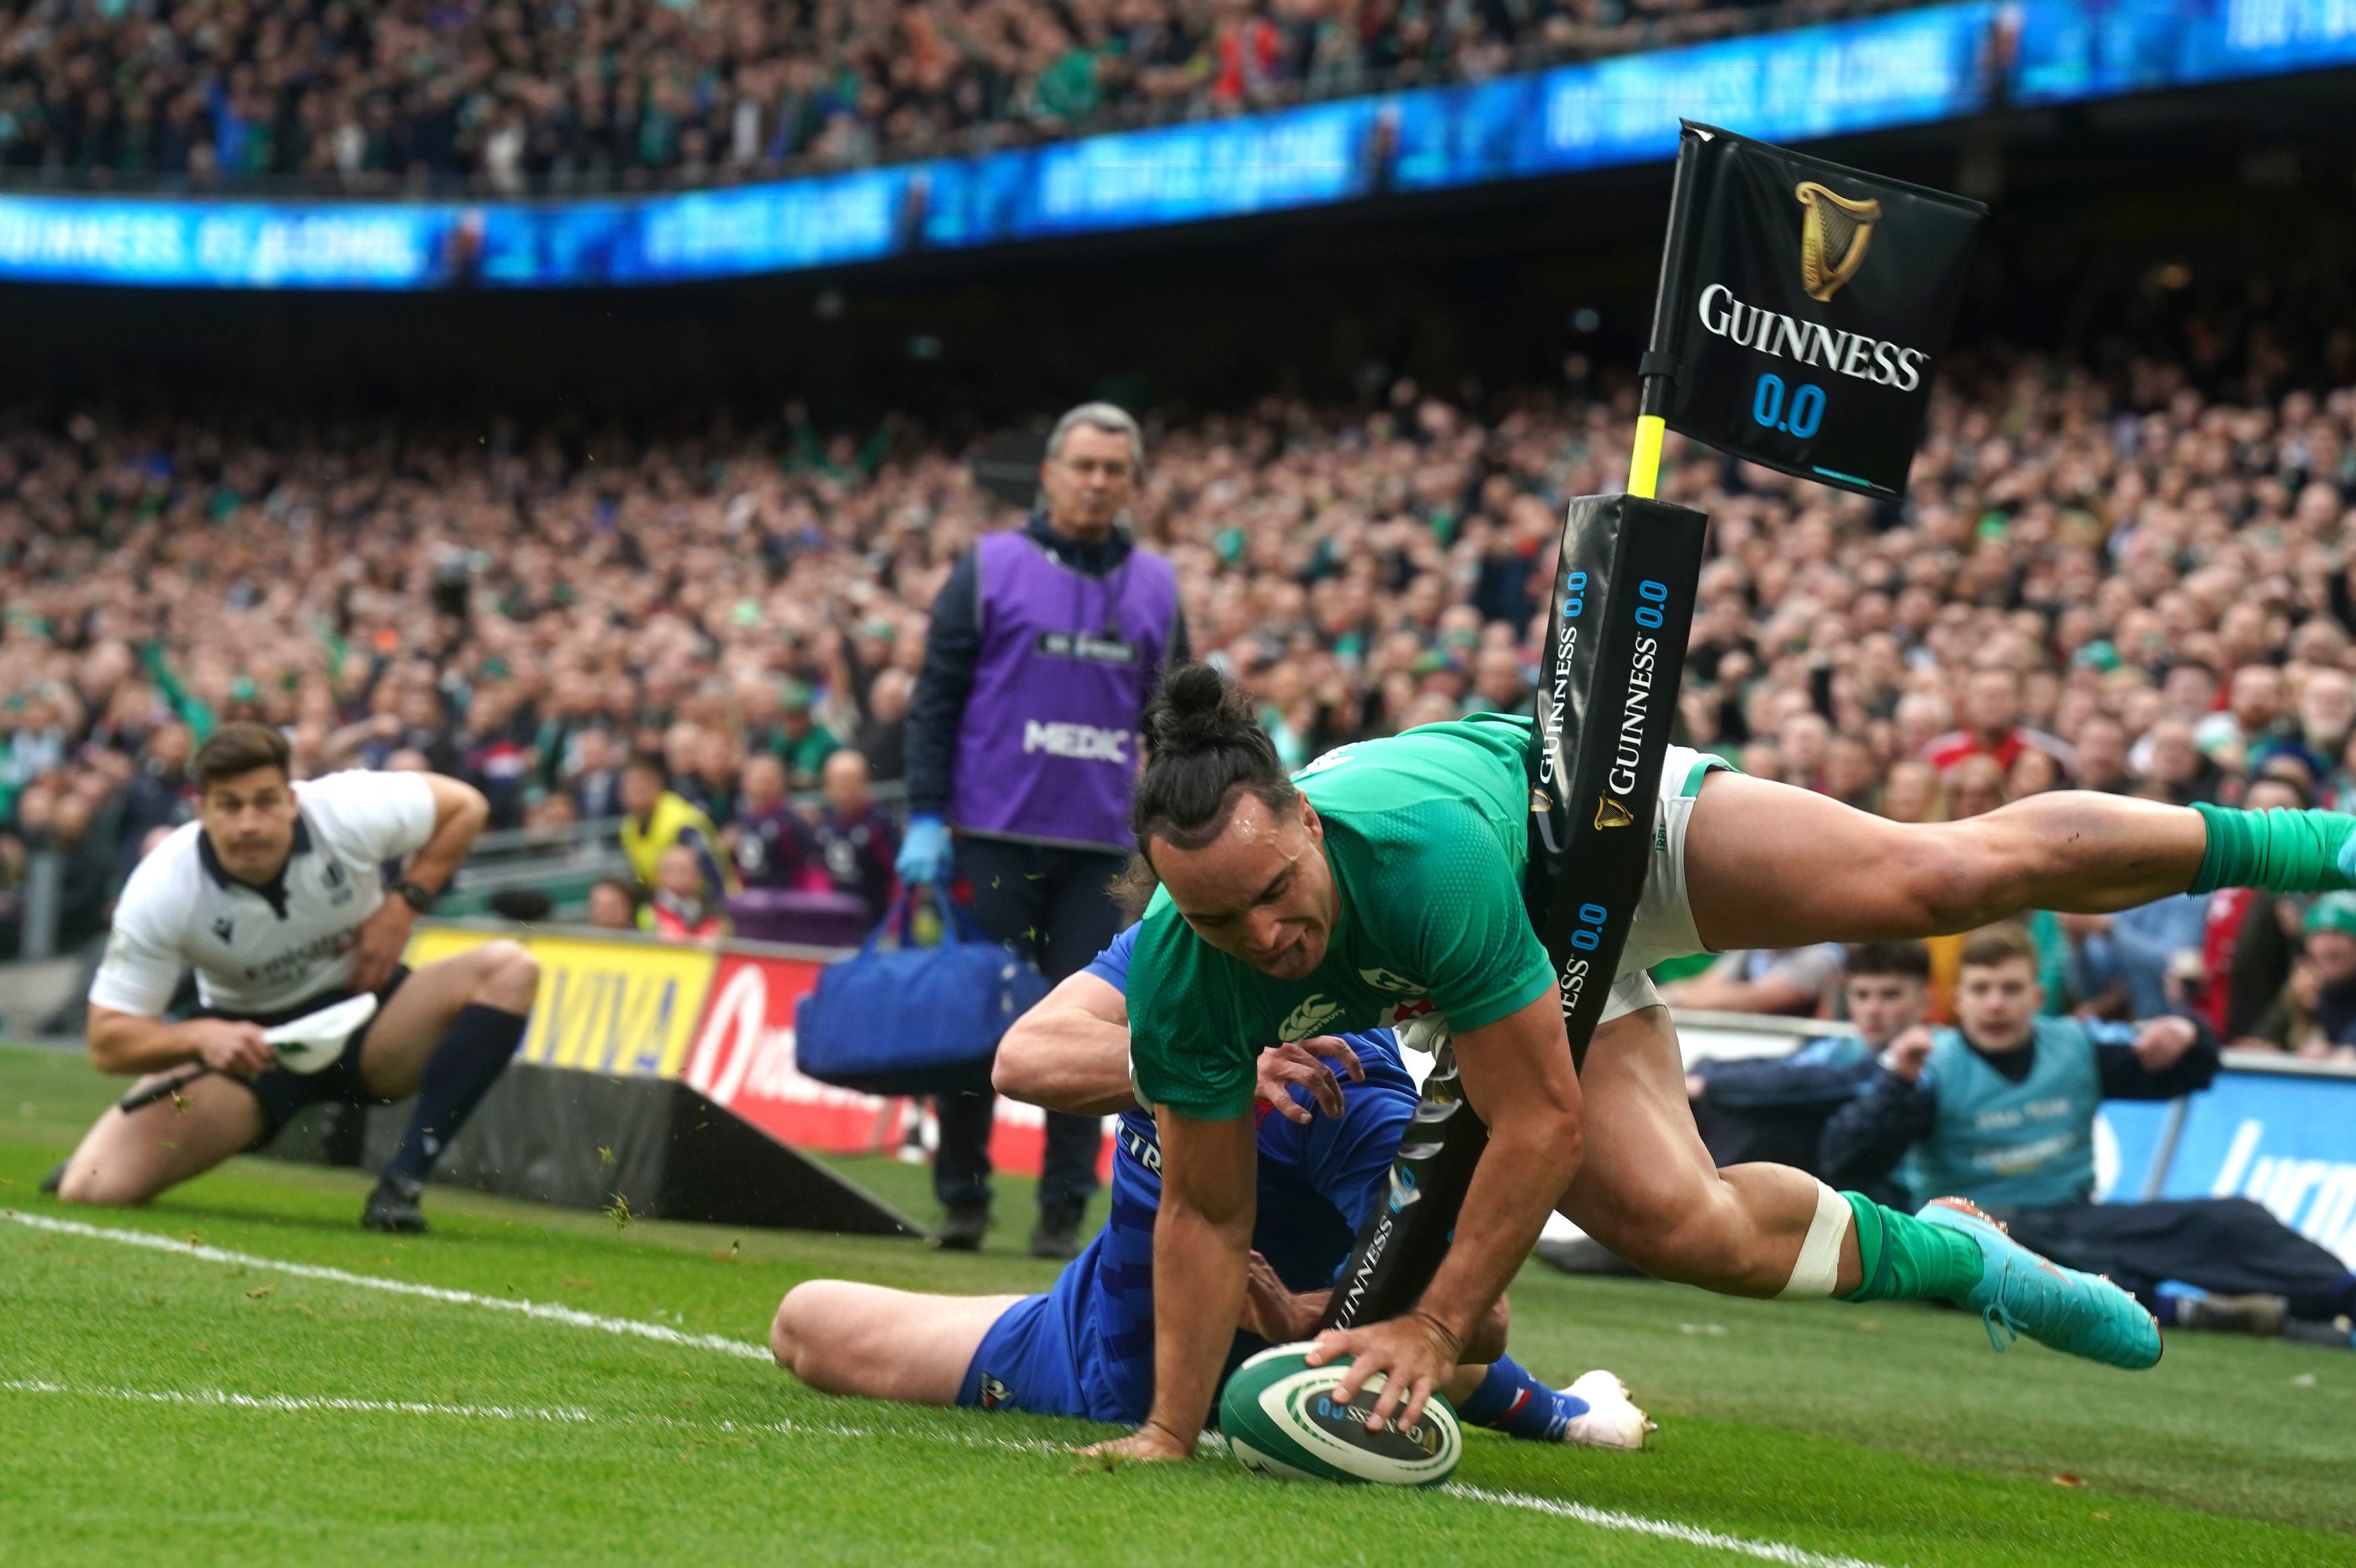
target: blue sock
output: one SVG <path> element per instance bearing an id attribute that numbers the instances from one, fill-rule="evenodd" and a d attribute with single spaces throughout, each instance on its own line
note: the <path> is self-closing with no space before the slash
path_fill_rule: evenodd
<path id="1" fill-rule="evenodd" d="M 1569 1423 L 1588 1411 L 1586 1401 L 1548 1388 L 1509 1357 L 1501 1357 L 1489 1370 L 1482 1383 L 1457 1406 L 1461 1419 L 1526 1440 L 1560 1442 Z"/>
<path id="2" fill-rule="evenodd" d="M 425 1066 L 412 1117 L 397 1149 L 384 1168 L 384 1174 L 423 1181 L 435 1157 L 457 1134 L 469 1114 L 498 1079 L 521 1041 L 527 1022 L 526 1017 L 477 1003 L 462 1008 Z"/>

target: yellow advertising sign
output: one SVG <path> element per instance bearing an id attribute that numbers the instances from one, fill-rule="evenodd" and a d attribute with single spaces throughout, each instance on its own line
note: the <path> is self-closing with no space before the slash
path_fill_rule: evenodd
<path id="1" fill-rule="evenodd" d="M 712 979 L 717 959 L 709 950 L 589 937 L 517 933 L 541 966 L 538 992 L 518 1059 L 542 1065 L 573 1068 L 609 1075 L 675 1078 L 683 1065 Z M 455 955 L 504 933 L 456 927 L 427 927 L 413 935 L 406 957 L 412 968 Z"/>

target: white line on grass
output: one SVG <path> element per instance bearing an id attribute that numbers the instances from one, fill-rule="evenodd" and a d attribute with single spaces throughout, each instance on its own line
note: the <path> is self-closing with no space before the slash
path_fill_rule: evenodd
<path id="1" fill-rule="evenodd" d="M 1547 1514 L 1598 1527 L 1649 1535 L 1697 1546 L 1741 1553 L 1792 1568 L 1878 1568 L 1875 1564 L 1849 1556 L 1820 1554 L 1779 1542 L 1749 1540 L 1684 1524 L 1526 1494 L 1494 1491 L 1461 1483 L 1449 1483 L 1439 1489 L 1451 1495 L 1489 1504 Z"/>
<path id="2" fill-rule="evenodd" d="M 534 1319 L 760 1360 L 772 1359 L 766 1348 L 718 1335 L 684 1333 L 664 1326 L 586 1313 L 570 1307 L 490 1296 L 220 1249 L 134 1229 L 95 1226 L 2 1209 L 0 1219 L 45 1232 L 135 1246 L 204 1261 L 255 1267 L 371 1290 L 514 1313 Z M 1440 1489 L 1453 1497 L 1494 1506 L 1547 1514 L 1598 1528 L 1636 1533 L 1749 1556 L 1794 1568 L 1879 1568 L 1861 1559 L 1817 1553 L 1786 1544 L 1727 1535 L 1690 1525 L 1535 1496 L 1451 1483 Z M 498 1414 L 497 1407 L 457 1407 L 277 1396 L 69 1390 L 47 1384 L 33 1392 L 80 1392 L 168 1403 L 220 1403 L 267 1409 L 380 1409 L 412 1413 Z M 1054 1453 L 1061 1445 L 782 1422 L 741 1428 L 841 1436 L 892 1436 L 926 1440 L 941 1436 L 961 1444 Z M 582 1411 L 561 1416 L 529 1410 L 511 1413 L 582 1422 L 598 1420 Z M 28 1388 L 14 1381 L 0 1387 Z"/>
<path id="3" fill-rule="evenodd" d="M 336 1268 L 278 1260 L 198 1244 L 134 1229 L 101 1227 L 0 1209 L 0 1219 L 41 1231 L 135 1246 L 209 1262 L 273 1270 L 295 1276 L 453 1304 L 511 1312 L 536 1319 L 766 1361 L 773 1358 L 766 1347 L 717 1335 L 687 1333 L 661 1325 L 593 1314 L 557 1305 L 487 1296 L 474 1293 L 351 1273 Z"/>
<path id="4" fill-rule="evenodd" d="M 425 1402 L 367 1400 L 331 1396 L 251 1395 L 218 1390 L 147 1390 L 99 1386 L 75 1386 L 44 1380 L 0 1380 L 0 1389 L 22 1392 L 62 1394 L 123 1402 L 238 1408 L 273 1412 L 354 1412 L 447 1416 L 503 1420 L 533 1420 L 568 1424 L 589 1424 L 598 1419 L 582 1409 L 464 1405 Z"/>

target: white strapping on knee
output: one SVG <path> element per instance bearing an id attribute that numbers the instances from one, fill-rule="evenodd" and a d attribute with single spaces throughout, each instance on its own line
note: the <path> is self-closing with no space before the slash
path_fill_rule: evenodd
<path id="1" fill-rule="evenodd" d="M 1778 1295 L 1777 1299 L 1825 1298 L 1833 1296 L 1837 1285 L 1842 1243 L 1854 1218 L 1849 1202 L 1828 1186 L 1818 1181 L 1815 1211 L 1787 1284 Z"/>

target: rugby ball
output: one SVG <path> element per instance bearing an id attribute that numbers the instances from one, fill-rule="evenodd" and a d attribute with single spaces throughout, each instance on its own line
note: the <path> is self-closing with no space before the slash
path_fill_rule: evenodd
<path id="1" fill-rule="evenodd" d="M 1366 1424 L 1385 1381 L 1378 1374 L 1346 1405 L 1333 1394 L 1348 1361 L 1312 1368 L 1305 1360 L 1312 1346 L 1305 1342 L 1270 1348 L 1244 1361 L 1226 1384 L 1220 1405 L 1221 1431 L 1238 1463 L 1256 1474 L 1283 1478 L 1416 1487 L 1436 1486 L 1447 1479 L 1462 1457 L 1463 1440 L 1456 1414 L 1444 1398 L 1435 1393 L 1413 1427 L 1370 1430 Z"/>

